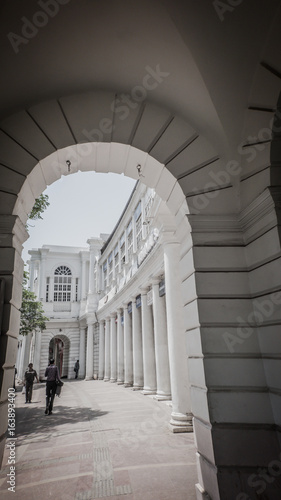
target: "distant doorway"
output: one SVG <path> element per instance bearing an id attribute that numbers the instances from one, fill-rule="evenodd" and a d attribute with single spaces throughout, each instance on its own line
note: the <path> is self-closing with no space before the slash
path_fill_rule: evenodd
<path id="1" fill-rule="evenodd" d="M 50 340 L 49 347 L 49 359 L 54 357 L 55 364 L 58 368 L 61 377 L 68 377 L 68 368 L 69 342 L 65 341 L 62 337 L 54 337 Z"/>

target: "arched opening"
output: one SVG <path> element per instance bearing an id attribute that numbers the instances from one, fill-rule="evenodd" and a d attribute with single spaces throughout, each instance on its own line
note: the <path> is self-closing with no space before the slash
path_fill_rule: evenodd
<path id="1" fill-rule="evenodd" d="M 69 373 L 71 368 L 70 365 L 70 353 L 71 345 L 70 340 L 65 336 L 60 333 L 53 337 L 49 344 L 49 358 L 52 357 L 55 361 L 56 366 L 58 366 L 59 371 L 61 378 L 69 378 Z"/>
<path id="2" fill-rule="evenodd" d="M 14 277 L 12 293 L 15 297 L 20 287 L 21 266 L 13 259 L 20 254 L 20 244 L 25 238 L 23 225 L 36 196 L 62 175 L 68 175 L 78 169 L 92 170 L 93 165 L 102 172 L 111 171 L 128 175 L 136 179 L 143 175 L 147 185 L 153 186 L 169 208 L 181 245 L 180 265 L 184 300 L 184 316 L 186 339 L 191 371 L 191 396 L 200 462 L 206 481 L 205 488 L 214 498 L 218 498 L 217 474 L 213 466 L 216 462 L 213 449 L 219 450 L 222 468 L 228 459 L 233 465 L 239 462 L 235 454 L 235 442 L 243 435 L 245 422 L 254 422 L 259 433 L 263 427 L 256 421 L 256 406 L 248 404 L 254 392 L 268 410 L 266 418 L 268 427 L 264 430 L 276 450 L 276 432 L 274 426 L 278 419 L 275 410 L 273 415 L 270 401 L 256 380 L 257 388 L 252 391 L 252 383 L 255 378 L 255 367 L 246 372 L 249 378 L 236 383 L 233 378 L 233 373 L 244 373 L 248 369 L 254 354 L 258 360 L 260 372 L 264 374 L 263 362 L 259 346 L 237 336 L 237 327 L 242 316 L 245 326 L 253 307 L 251 288 L 253 284 L 247 277 L 249 256 L 244 251 L 244 232 L 249 230 L 246 239 L 248 246 L 255 245 L 255 239 L 252 234 L 252 214 L 258 209 L 255 201 L 241 215 L 237 210 L 238 197 L 229 195 L 235 191 L 231 182 L 231 171 L 221 176 L 224 167 L 210 144 L 195 135 L 188 125 L 174 118 L 167 126 L 167 114 L 165 123 L 155 136 L 147 138 L 149 153 L 135 147 L 117 143 L 86 143 L 60 149 L 39 162 L 28 175 L 15 204 L 9 227 L 15 236 L 12 247 L 16 247 L 9 268 Z M 276 214 L 270 190 L 257 193 L 258 202 L 270 207 L 271 214 Z M 226 435 L 231 439 L 231 457 L 227 458 L 222 444 Z M 15 300 L 7 306 L 16 325 L 18 318 L 12 315 L 18 302 Z M 274 240 L 281 246 L 275 223 L 269 228 L 274 234 Z M 261 237 L 258 227 L 253 228 L 257 240 Z M 249 444 L 255 434 L 255 430 L 247 438 Z M 251 395 L 246 398 L 244 384 Z M 221 475 L 228 475 L 227 465 Z M 242 404 L 237 409 L 237 396 Z M 258 328 L 254 319 L 254 332 Z M 252 463 L 252 458 L 248 457 L 248 463 Z M 208 174 L 213 180 L 210 185 Z"/>

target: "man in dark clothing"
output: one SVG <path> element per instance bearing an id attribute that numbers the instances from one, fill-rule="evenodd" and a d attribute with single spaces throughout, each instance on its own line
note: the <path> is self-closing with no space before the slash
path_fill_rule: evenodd
<path id="1" fill-rule="evenodd" d="M 54 398 L 56 393 L 57 381 L 61 382 L 63 385 L 63 383 L 60 378 L 59 371 L 56 365 L 54 365 L 54 359 L 50 359 L 50 363 L 48 367 L 46 368 L 45 373 L 45 377 L 47 377 L 46 388 L 46 407 L 45 412 L 46 416 L 47 414 L 51 415 L 52 413 Z"/>
<path id="2" fill-rule="evenodd" d="M 29 362 L 28 369 L 25 373 L 24 376 L 25 382 L 25 386 L 26 392 L 25 390 L 26 399 L 25 403 L 31 403 L 33 387 L 33 383 L 35 378 L 37 379 L 37 382 L 39 382 L 38 375 L 37 377 L 37 373 L 33 368 L 33 364 Z"/>
<path id="3" fill-rule="evenodd" d="M 75 375 L 75 379 L 79 378 L 78 377 L 78 374 L 80 366 L 79 364 L 79 360 L 77 360 L 74 367 Z"/>

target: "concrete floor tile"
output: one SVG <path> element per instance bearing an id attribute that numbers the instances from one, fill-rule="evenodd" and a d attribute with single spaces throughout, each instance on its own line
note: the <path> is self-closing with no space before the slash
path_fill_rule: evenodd
<path id="1" fill-rule="evenodd" d="M 192 434 L 171 434 L 168 429 L 171 407 L 146 397 L 137 391 L 130 391 L 114 384 L 106 384 L 101 381 L 66 381 L 61 398 L 55 400 L 54 413 L 49 417 L 44 416 L 44 384 L 38 386 L 31 405 L 24 405 L 24 398 L 16 398 L 17 434 L 18 438 L 16 452 L 17 465 L 16 482 L 16 493 L 11 497 L 4 478 L 0 473 L 0 500 L 48 500 L 53 497 L 62 500 L 78 500 L 91 496 L 98 486 L 102 485 L 109 496 L 103 498 L 123 500 L 196 500 L 195 485 L 196 480 L 195 450 Z M 110 490 L 109 483 L 116 489 Z M 5 460 L 8 455 L 6 449 Z"/>

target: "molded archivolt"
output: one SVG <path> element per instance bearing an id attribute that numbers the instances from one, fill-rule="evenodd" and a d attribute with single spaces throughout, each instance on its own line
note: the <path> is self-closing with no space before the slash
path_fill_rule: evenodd
<path id="1" fill-rule="evenodd" d="M 40 104 L 19 113 L 3 121 L 0 126 L 0 160 L 2 172 L 2 204 L 0 204 L 0 213 L 20 213 L 22 221 L 32 205 L 32 201 L 50 184 L 64 174 L 68 174 L 66 159 L 71 161 L 70 171 L 85 170 L 110 171 L 138 178 L 136 166 L 139 162 L 146 171 L 141 181 L 155 187 L 159 181 L 158 191 L 165 201 L 171 196 L 172 210 L 176 211 L 178 207 L 173 207 L 173 200 L 178 199 L 181 189 L 187 198 L 191 213 L 198 213 L 196 202 L 198 194 L 216 190 L 220 191 L 220 197 L 210 196 L 207 210 L 216 213 L 221 212 L 221 202 L 229 214 L 236 211 L 235 203 L 229 203 L 229 193 L 232 187 L 229 181 L 217 186 L 207 174 L 210 169 L 215 173 L 224 167 L 212 145 L 186 122 L 149 102 L 135 103 L 134 109 L 118 105 L 118 95 L 101 91 L 66 97 Z M 160 170 L 156 166 L 157 162 L 161 163 L 164 177 L 160 181 Z M 207 208 L 200 206 L 200 213 L 204 213 Z M 22 189 L 20 200 L 15 199 Z M 129 145 L 129 149 L 122 148 L 122 144 Z"/>

